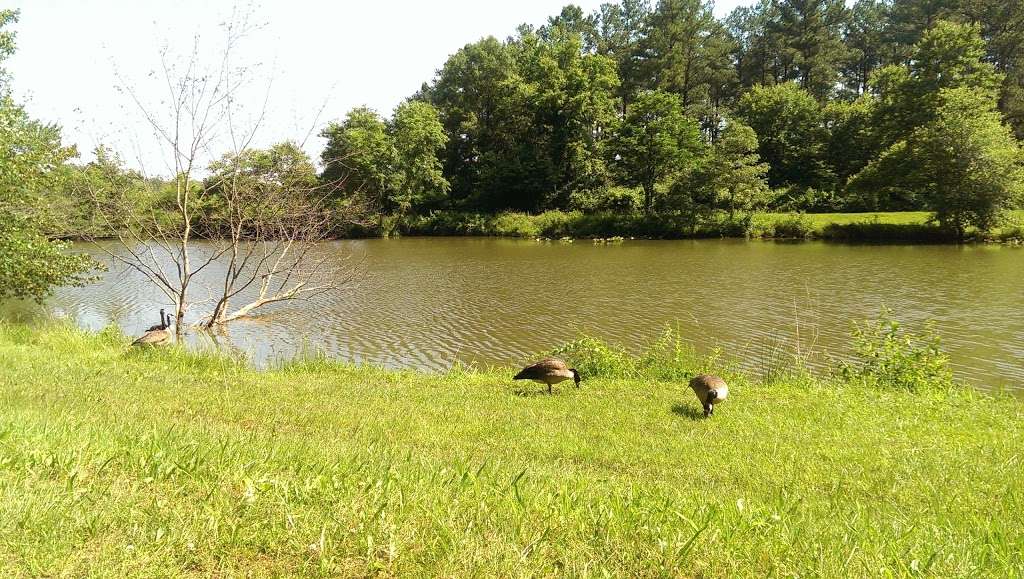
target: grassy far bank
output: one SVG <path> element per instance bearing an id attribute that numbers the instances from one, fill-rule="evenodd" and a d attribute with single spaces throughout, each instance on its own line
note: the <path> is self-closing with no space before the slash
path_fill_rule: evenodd
<path id="1" fill-rule="evenodd" d="M 927 212 L 823 213 L 813 214 L 791 213 L 760 213 L 738 214 L 731 218 L 723 212 L 696 216 L 672 215 L 646 216 L 642 214 L 606 212 L 592 213 L 550 211 L 535 215 L 511 212 L 492 215 L 451 212 L 437 212 L 430 215 L 411 218 L 398 232 L 410 235 L 478 235 L 535 238 L 605 238 L 619 236 L 663 239 L 713 237 L 823 239 L 842 241 L 877 241 L 954 242 L 956 238 L 932 221 L 932 214 Z M 1024 242 L 1024 210 L 1015 210 L 1004 227 L 985 233 L 969 231 L 969 241 Z"/>
<path id="2" fill-rule="evenodd" d="M 1023 481 L 1019 477 L 1024 414 L 1020 402 L 957 389 L 924 395 L 793 377 L 764 384 L 727 372 L 733 392 L 711 420 L 696 419 L 699 408 L 682 381 L 682 372 L 716 368 L 712 359 L 681 362 L 670 372 L 635 374 L 630 380 L 590 375 L 579 389 L 560 389 L 550 398 L 535 387 L 511 383 L 508 371 L 421 374 L 308 361 L 261 373 L 229 360 L 172 349 L 137 351 L 115 332 L 93 335 L 65 327 L 35 329 L 0 323 L 0 567 L 16 574 L 47 575 L 274 574 L 571 575 L 712 576 L 761 575 L 1012 575 L 1024 573 Z M 600 358 L 587 361 L 591 375 L 608 368 Z"/>

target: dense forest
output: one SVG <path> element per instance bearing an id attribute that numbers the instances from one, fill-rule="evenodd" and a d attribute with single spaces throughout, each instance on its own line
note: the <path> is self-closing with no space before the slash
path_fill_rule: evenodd
<path id="1" fill-rule="evenodd" d="M 61 141 L 60 127 L 33 120 L 11 96 L 11 78 L 0 70 L 0 285 L 4 294 L 35 295 L 53 283 L 75 281 L 84 264 L 59 253 L 54 237 L 89 238 L 108 236 L 134 225 L 120 216 L 151 215 L 159 222 L 147 230 L 213 237 L 271 231 L 309 216 L 329 215 L 329 236 L 486 232 L 496 216 L 591 219 L 580 233 L 676 236 L 688 225 L 714 218 L 750 235 L 750 216 L 759 212 L 928 211 L 951 239 L 999 226 L 1024 197 L 1024 162 L 1019 141 L 1024 135 L 1024 3 L 999 0 L 813 0 L 763 0 L 716 20 L 711 2 L 692 0 L 622 0 L 588 14 L 571 4 L 539 27 L 525 24 L 505 40 L 488 37 L 458 49 L 415 94 L 409 96 L 388 116 L 361 106 L 323 128 L 324 148 L 317 163 L 286 137 L 273 147 L 230 152 L 201 169 L 204 174 L 152 177 L 127 168 L 115 152 L 100 146 L 89 163 L 75 163 L 79 151 Z M 16 11 L 0 11 L 0 63 L 15 50 Z"/>

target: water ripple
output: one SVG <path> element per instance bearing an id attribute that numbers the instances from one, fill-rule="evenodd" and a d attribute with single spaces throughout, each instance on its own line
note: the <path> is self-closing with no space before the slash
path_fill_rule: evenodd
<path id="1" fill-rule="evenodd" d="M 550 244 L 498 239 L 427 239 L 333 241 L 320 248 L 322 255 L 363 265 L 357 285 L 343 292 L 306 302 L 271 306 L 261 317 L 235 323 L 222 339 L 260 365 L 312 351 L 347 360 L 442 371 L 456 361 L 481 365 L 515 364 L 586 332 L 635 350 L 672 325 L 699 349 L 722 347 L 745 367 L 757 370 L 772 343 L 839 356 L 847 354 L 852 321 L 874 317 L 884 304 L 912 328 L 934 319 L 959 376 L 983 387 L 1024 388 L 1024 250 L 1004 247 L 900 246 L 856 246 L 809 243 L 746 242 L 730 240 L 660 242 L 634 241 L 618 245 Z M 134 272 L 114 269 L 95 285 L 60 290 L 48 304 L 51 310 L 94 330 L 115 323 L 131 335 L 157 322 L 157 309 L 168 306 L 164 297 Z M 197 298 L 206 296 L 220 272 L 213 266 L 196 282 Z M 201 306 L 188 319 L 198 321 Z"/>

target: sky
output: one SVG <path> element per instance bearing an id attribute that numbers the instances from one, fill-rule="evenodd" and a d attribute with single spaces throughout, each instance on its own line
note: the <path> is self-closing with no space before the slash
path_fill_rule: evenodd
<path id="1" fill-rule="evenodd" d="M 2 5 L 21 10 L 20 21 L 13 27 L 17 34 L 17 52 L 7 65 L 16 95 L 34 118 L 62 125 L 65 142 L 77 144 L 86 161 L 92 148 L 101 143 L 118 150 L 127 164 L 153 175 L 169 175 L 168 155 L 158 147 L 137 105 L 124 89 L 130 89 L 149 110 L 159 110 L 167 88 L 160 83 L 161 49 L 166 49 L 173 62 L 185 62 L 194 45 L 200 61 L 212 66 L 222 51 L 223 27 L 235 8 L 247 13 L 259 28 L 247 36 L 237 50 L 236 62 L 253 67 L 252 84 L 239 98 L 252 118 L 266 111 L 253 145 L 264 146 L 284 140 L 298 141 L 316 159 L 323 143 L 315 134 L 330 120 L 340 119 L 354 106 L 367 105 L 388 116 L 396 105 L 431 79 L 449 56 L 463 46 L 490 34 L 504 40 L 523 22 L 538 25 L 559 12 L 566 0 L 475 1 L 447 0 L 400 2 L 396 0 L 330 1 L 294 0 L 247 4 L 233 0 L 188 0 L 162 1 L 120 0 L 9 0 Z M 719 0 L 714 11 L 720 17 L 750 0 Z M 606 0 L 578 0 L 574 2 L 588 14 Z"/>

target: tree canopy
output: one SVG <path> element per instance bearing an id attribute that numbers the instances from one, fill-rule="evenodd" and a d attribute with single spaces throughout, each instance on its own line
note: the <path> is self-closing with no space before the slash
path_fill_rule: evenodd
<path id="1" fill-rule="evenodd" d="M 0 67 L 0 298 L 25 298 L 41 300 L 56 286 L 79 284 L 85 281 L 84 273 L 95 265 L 88 258 L 66 253 L 68 244 L 49 239 L 44 230 L 54 228 L 45 199 L 48 192 L 60 186 L 68 161 L 77 155 L 75 148 L 62 145 L 59 127 L 34 120 L 11 98 L 7 74 Z M 17 13 L 9 10 L 0 11 L 0 64 L 15 51 L 14 36 L 6 27 L 17 21 Z"/>

